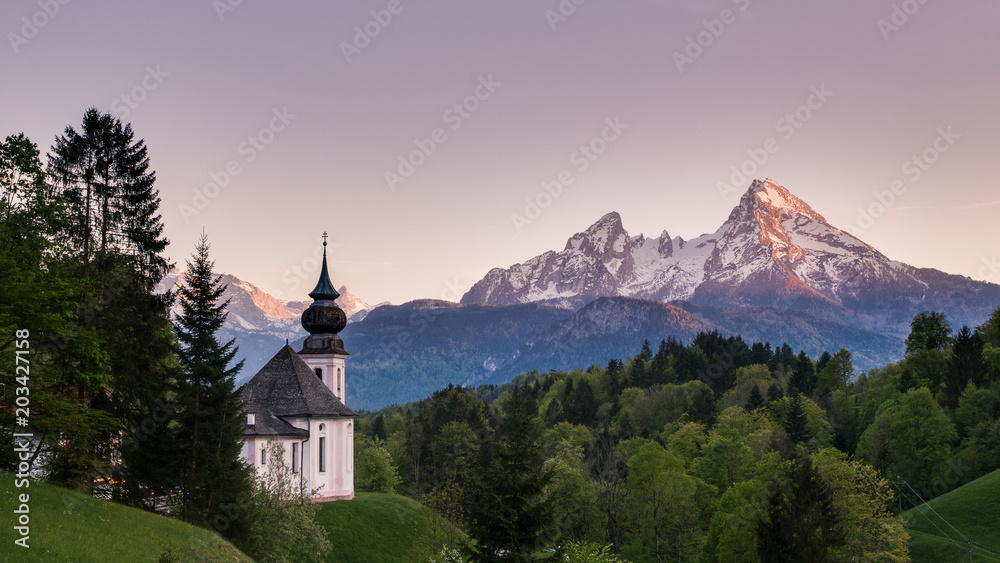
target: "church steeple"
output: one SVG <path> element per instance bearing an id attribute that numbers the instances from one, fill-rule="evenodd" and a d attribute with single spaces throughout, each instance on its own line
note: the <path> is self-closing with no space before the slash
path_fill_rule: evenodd
<path id="1" fill-rule="evenodd" d="M 346 313 L 334 302 L 340 295 L 334 288 L 329 276 L 326 257 L 327 233 L 323 232 L 324 250 L 322 269 L 316 288 L 308 295 L 315 301 L 302 313 L 301 320 L 302 325 L 311 335 L 305 340 L 301 354 L 347 354 L 343 347 L 343 342 L 337 335 L 346 325 Z"/>
<path id="2" fill-rule="evenodd" d="M 336 290 L 331 282 L 328 272 L 326 250 L 328 233 L 324 231 L 323 236 L 323 257 L 321 274 L 315 289 L 308 295 L 315 300 L 334 300 L 341 296 Z"/>

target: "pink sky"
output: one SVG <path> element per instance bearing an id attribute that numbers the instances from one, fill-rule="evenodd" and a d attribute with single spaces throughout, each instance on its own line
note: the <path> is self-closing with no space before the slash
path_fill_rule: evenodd
<path id="1" fill-rule="evenodd" d="M 4 80 L 0 90 L 0 135 L 26 132 L 45 152 L 66 125 L 76 125 L 90 105 L 123 117 L 148 144 L 158 181 L 171 258 L 183 264 L 203 227 L 209 233 L 218 268 L 287 298 L 302 299 L 316 277 L 313 257 L 324 230 L 331 232 L 331 276 L 368 302 L 434 297 L 454 300 L 492 267 L 503 267 L 555 248 L 611 210 L 619 211 L 630 234 L 695 236 L 718 228 L 753 177 L 773 177 L 840 228 L 850 228 L 892 259 L 983 279 L 1000 280 L 996 159 L 1000 151 L 1000 113 L 997 109 L 1000 5 L 994 3 L 849 0 L 835 3 L 741 0 L 612 2 L 575 0 L 282 2 L 245 1 L 219 15 L 228 0 L 159 2 L 60 0 L 10 0 L 0 4 Z M 889 208 L 867 222 L 858 210 L 878 207 L 880 198 Z M 546 204 L 536 218 L 528 218 L 525 198 Z M 752 171 L 740 186 L 732 182 L 733 166 Z M 906 188 L 887 196 L 897 180 Z"/>

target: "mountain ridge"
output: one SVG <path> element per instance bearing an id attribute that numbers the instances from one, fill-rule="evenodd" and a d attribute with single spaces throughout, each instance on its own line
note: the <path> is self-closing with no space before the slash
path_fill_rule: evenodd
<path id="1" fill-rule="evenodd" d="M 625 296 L 667 302 L 682 301 L 715 306 L 776 306 L 805 312 L 839 323 L 870 329 L 878 327 L 896 336 L 905 336 L 911 316 L 920 310 L 942 308 L 962 324 L 978 318 L 1000 299 L 1000 286 L 926 268 L 916 268 L 891 259 L 855 236 L 830 224 L 823 216 L 780 184 L 768 178 L 754 181 L 719 229 L 687 241 L 669 236 L 667 229 L 657 238 L 629 235 L 616 211 L 605 214 L 588 229 L 570 237 L 562 251 L 549 251 L 507 268 L 493 268 L 462 297 L 462 303 L 507 304 L 546 300 L 578 308 L 598 297 Z"/>

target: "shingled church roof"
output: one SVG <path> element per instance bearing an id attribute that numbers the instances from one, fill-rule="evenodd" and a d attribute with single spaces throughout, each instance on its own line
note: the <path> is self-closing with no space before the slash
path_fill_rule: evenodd
<path id="1" fill-rule="evenodd" d="M 254 424 L 246 424 L 244 430 L 244 435 L 249 436 L 308 436 L 308 431 L 294 426 L 272 414 L 268 409 L 258 405 L 247 403 L 243 408 L 245 413 L 254 415 Z"/>
<path id="2" fill-rule="evenodd" d="M 262 406 L 278 417 L 299 416 L 331 416 L 356 417 L 357 413 L 344 405 L 316 375 L 310 367 L 286 344 L 241 390 L 242 397 L 248 404 Z"/>

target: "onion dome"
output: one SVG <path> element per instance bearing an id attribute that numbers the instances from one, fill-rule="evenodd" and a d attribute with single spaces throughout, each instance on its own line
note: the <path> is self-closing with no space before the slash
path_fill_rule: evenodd
<path id="1" fill-rule="evenodd" d="M 301 315 L 301 325 L 311 334 L 305 341 L 300 354 L 347 354 L 343 347 L 343 342 L 337 335 L 346 325 L 346 313 L 334 302 L 340 295 L 335 289 L 329 277 L 326 257 L 327 235 L 324 231 L 324 245 L 322 268 L 319 280 L 315 288 L 309 295 L 314 301 Z"/>

